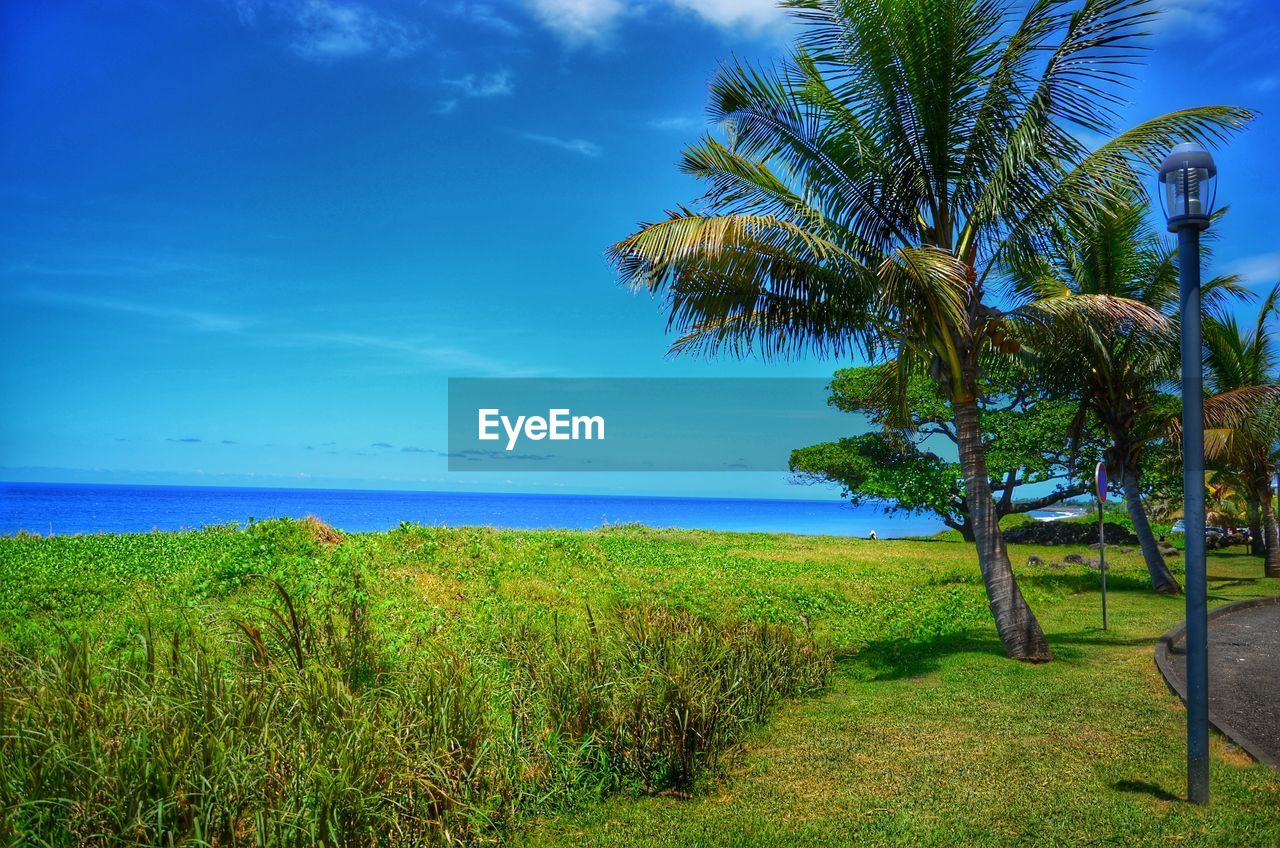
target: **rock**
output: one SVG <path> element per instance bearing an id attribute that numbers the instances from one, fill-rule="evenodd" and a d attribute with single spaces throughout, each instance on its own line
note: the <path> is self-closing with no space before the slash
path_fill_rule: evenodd
<path id="1" fill-rule="evenodd" d="M 1097 559 L 1091 558 L 1086 561 L 1086 565 L 1090 568 L 1094 570 L 1102 570 L 1102 563 Z"/>
<path id="2" fill-rule="evenodd" d="M 1030 555 L 1027 560 L 1027 565 L 1030 566 L 1034 565 L 1039 566 L 1044 564 L 1042 558 L 1036 555 Z"/>
<path id="3" fill-rule="evenodd" d="M 1174 558 L 1180 556 L 1181 552 L 1175 549 L 1162 551 L 1162 555 L 1166 558 Z"/>
<path id="4" fill-rule="evenodd" d="M 1081 554 L 1075 553 L 1070 553 L 1063 558 L 1064 563 L 1079 564 L 1083 564 L 1085 560 Z"/>
<path id="5" fill-rule="evenodd" d="M 1098 541 L 1098 528 L 1096 523 L 1086 523 L 1058 520 L 1059 521 L 1031 522 L 1007 529 L 1003 533 L 1006 542 L 1013 543 L 1045 545 L 1071 544 L 1076 545 L 1092 545 Z M 1121 525 L 1109 522 L 1104 525 L 1104 538 L 1108 544 L 1136 544 L 1138 540 L 1136 536 Z"/>
<path id="6" fill-rule="evenodd" d="M 1048 564 L 1048 568 L 1058 570 L 1064 569 L 1066 566 L 1061 562 L 1054 561 Z"/>
<path id="7" fill-rule="evenodd" d="M 1087 546 L 1093 550 L 1099 550 L 1101 546 L 1100 542 L 1095 542 Z"/>
<path id="8" fill-rule="evenodd" d="M 1134 553 L 1135 548 L 1129 547 L 1123 547 L 1119 549 L 1119 554 L 1129 554 Z"/>

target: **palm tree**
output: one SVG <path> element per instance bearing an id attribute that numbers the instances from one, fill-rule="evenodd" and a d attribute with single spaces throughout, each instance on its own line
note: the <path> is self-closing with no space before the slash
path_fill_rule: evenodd
<path id="1" fill-rule="evenodd" d="M 1170 390 L 1176 387 L 1180 366 L 1176 327 L 1179 292 L 1176 243 L 1151 228 L 1149 203 L 1135 194 L 1106 210 L 1089 210 L 1066 221 L 1042 253 L 1014 271 L 1017 287 L 1029 296 L 1050 297 L 1065 293 L 1103 295 L 1141 301 L 1167 318 L 1150 332 L 1123 332 L 1091 315 L 1072 315 L 1053 322 L 1029 353 L 1042 373 L 1053 375 L 1060 391 L 1081 401 L 1071 436 L 1076 439 L 1090 414 L 1102 425 L 1110 441 L 1105 460 L 1121 488 L 1155 591 L 1175 595 L 1181 589 L 1161 555 L 1142 500 L 1143 457 L 1152 444 L 1168 436 L 1168 424 L 1177 411 L 1168 404 Z M 1211 305 L 1244 292 L 1234 275 L 1216 277 L 1202 287 L 1204 301 Z"/>
<path id="2" fill-rule="evenodd" d="M 1224 528 L 1237 528 L 1243 524 L 1242 519 L 1248 520 L 1250 506 L 1247 493 L 1239 484 L 1241 477 L 1234 468 L 1228 468 L 1223 471 L 1207 473 L 1205 482 L 1207 499 L 1206 524 L 1211 527 Z"/>
<path id="3" fill-rule="evenodd" d="M 1239 469 L 1247 503 L 1261 518 L 1266 576 L 1280 577 L 1280 542 L 1271 485 L 1271 473 L 1275 465 L 1275 446 L 1280 440 L 1280 400 L 1271 397 L 1252 402 L 1249 416 L 1233 426 L 1210 429 L 1206 434 L 1206 453 L 1208 458 Z M 1204 359 L 1207 388 L 1218 396 L 1249 393 L 1259 387 L 1275 387 L 1277 366 L 1280 362 L 1269 322 L 1280 315 L 1280 285 L 1276 285 L 1265 299 L 1252 327 L 1242 327 L 1234 315 L 1221 310 L 1207 317 L 1204 324 Z"/>
<path id="4" fill-rule="evenodd" d="M 709 186 L 699 205 L 678 208 L 611 247 L 609 256 L 626 283 L 664 296 L 677 351 L 848 356 L 897 360 L 904 384 L 917 367 L 927 368 L 950 403 L 983 579 L 999 635 L 1009 656 L 1039 662 L 1053 657 L 1040 627 L 1019 589 L 997 523 L 979 425 L 979 358 L 1017 315 L 1050 315 L 1083 310 L 1129 322 L 1150 320 L 1151 310 L 1118 298 L 1068 295 L 1009 304 L 998 299 L 1003 262 L 1035 252 L 1064 208 L 1107 201 L 1137 184 L 1137 165 L 1153 166 L 1172 144 L 1187 137 L 1215 145 L 1250 119 L 1249 111 L 1224 105 L 1184 110 L 1143 122 L 1088 152 L 1078 133 L 1111 134 L 1126 66 L 1136 62 L 1141 28 L 1152 14 L 1142 0 L 1037 0 L 1018 17 L 1007 0 L 793 0 L 787 4 L 800 25 L 796 49 L 774 68 L 758 68 L 733 60 L 711 81 L 709 114 L 720 130 L 685 149 L 683 169 Z"/>

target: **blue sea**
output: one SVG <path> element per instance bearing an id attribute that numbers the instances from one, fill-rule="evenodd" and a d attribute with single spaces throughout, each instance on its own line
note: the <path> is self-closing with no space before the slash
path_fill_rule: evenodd
<path id="1" fill-rule="evenodd" d="M 929 517 L 889 517 L 876 507 L 854 507 L 842 500 L 725 499 L 622 496 L 419 492 L 261 488 L 234 488 L 120 485 L 0 483 L 0 535 L 26 531 L 43 534 L 69 534 L 168 531 L 268 518 L 315 515 L 339 529 L 355 532 L 387 530 L 404 521 L 443 526 L 475 525 L 522 529 L 544 528 L 587 529 L 613 524 L 638 523 L 651 527 L 851 536 L 865 536 L 873 530 L 882 538 L 933 534 L 946 527 Z"/>

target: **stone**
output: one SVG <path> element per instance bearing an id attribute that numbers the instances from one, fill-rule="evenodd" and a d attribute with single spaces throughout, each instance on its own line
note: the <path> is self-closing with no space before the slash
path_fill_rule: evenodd
<path id="1" fill-rule="evenodd" d="M 1092 522 L 1085 523 L 1061 520 L 1031 522 L 1016 526 L 1003 531 L 1005 541 L 1011 543 L 1045 545 L 1091 545 L 1098 542 L 1098 525 Z M 1104 525 L 1104 538 L 1108 544 L 1136 544 L 1138 540 L 1134 534 L 1121 525 L 1109 522 Z"/>

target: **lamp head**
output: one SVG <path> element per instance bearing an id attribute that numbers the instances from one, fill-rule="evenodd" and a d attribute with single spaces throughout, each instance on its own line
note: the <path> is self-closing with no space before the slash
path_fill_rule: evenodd
<path id="1" fill-rule="evenodd" d="M 1175 147 L 1164 160 L 1158 172 L 1161 205 L 1172 233 L 1189 226 L 1202 230 L 1209 226 L 1216 192 L 1216 166 L 1209 151 L 1196 143 L 1184 143 Z"/>

